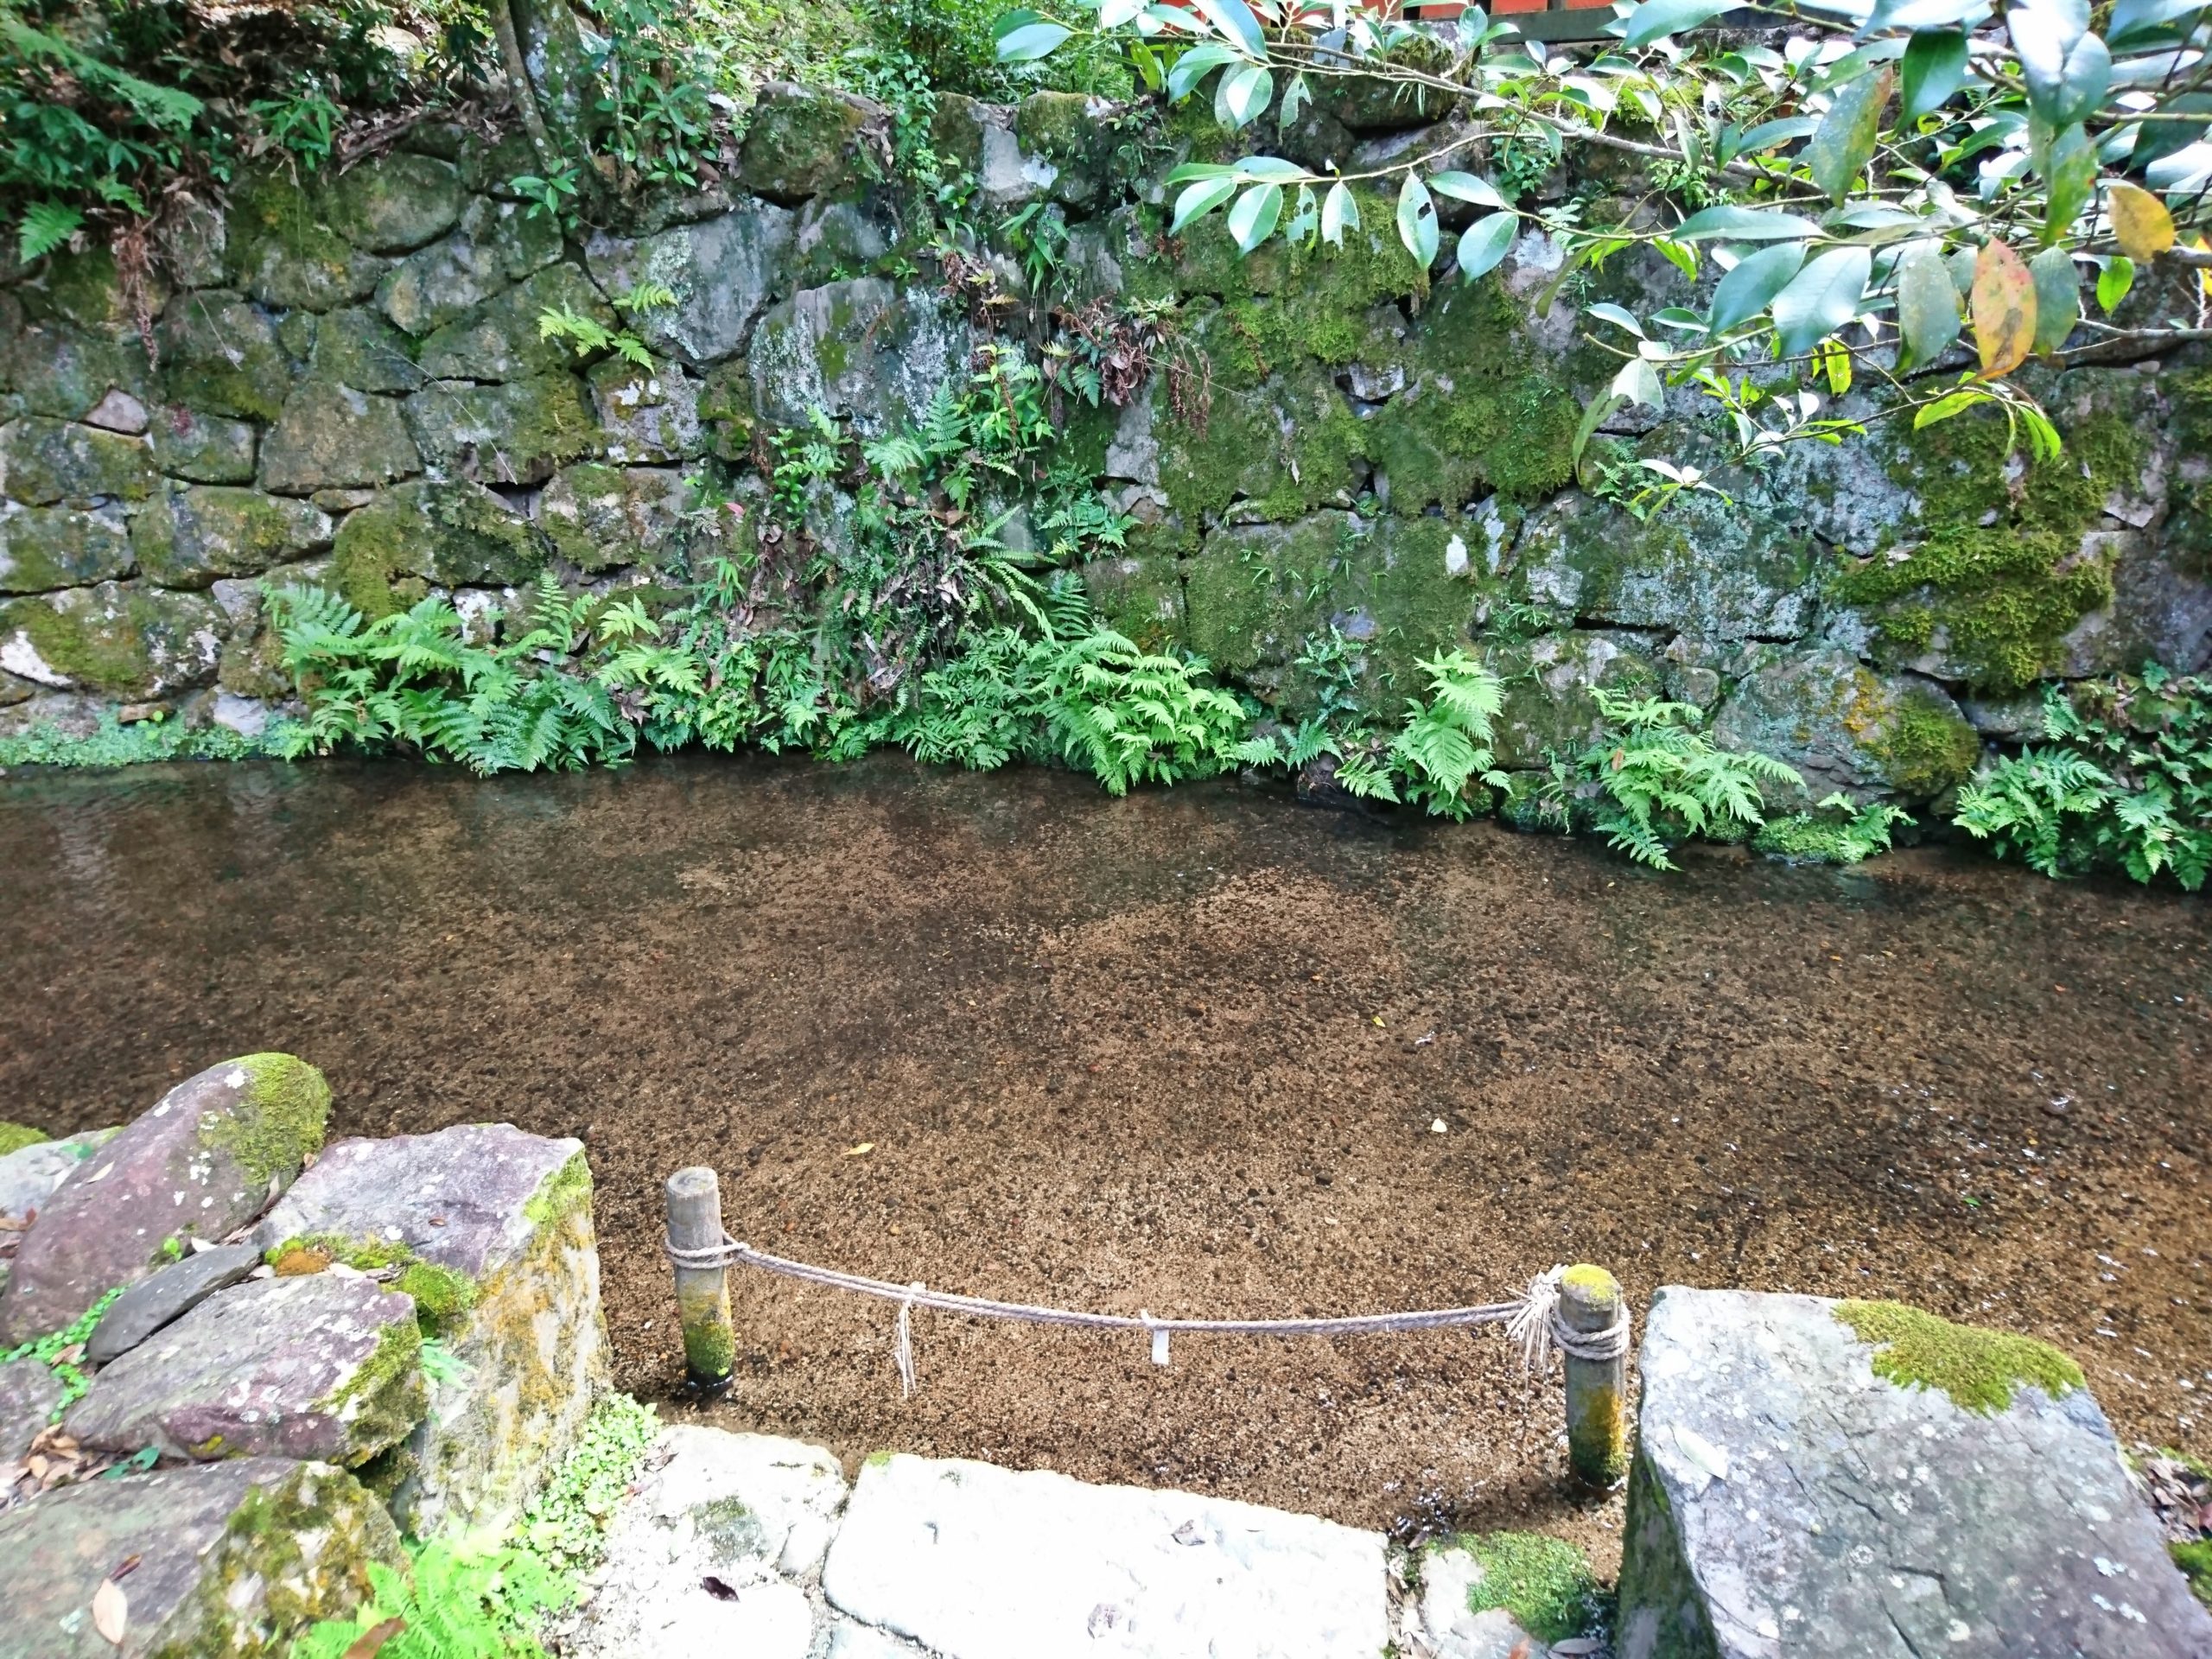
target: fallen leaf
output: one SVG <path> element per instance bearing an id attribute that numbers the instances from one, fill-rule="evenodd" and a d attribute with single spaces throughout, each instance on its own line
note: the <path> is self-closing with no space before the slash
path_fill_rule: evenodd
<path id="1" fill-rule="evenodd" d="M 112 1646 L 120 1646 L 127 1628 L 129 1610 L 127 1595 L 112 1579 L 104 1579 L 96 1591 L 92 1602 L 92 1618 L 96 1631 Z"/>
<path id="2" fill-rule="evenodd" d="M 738 1592 L 719 1577 L 710 1574 L 702 1578 L 702 1586 L 711 1596 L 719 1600 L 727 1601 L 734 1601 L 738 1599 Z"/>
<path id="3" fill-rule="evenodd" d="M 385 1645 L 406 1629 L 404 1621 L 394 1616 L 373 1626 L 354 1640 L 345 1650 L 342 1659 L 374 1659 Z"/>
<path id="4" fill-rule="evenodd" d="M 872 1153 L 874 1148 L 874 1142 L 864 1141 L 847 1149 L 843 1155 L 849 1157 L 863 1156 Z"/>

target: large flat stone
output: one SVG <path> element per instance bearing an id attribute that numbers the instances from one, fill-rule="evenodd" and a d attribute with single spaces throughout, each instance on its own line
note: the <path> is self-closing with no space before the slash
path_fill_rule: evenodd
<path id="1" fill-rule="evenodd" d="M 330 1095 L 321 1073 L 290 1056 L 264 1053 L 226 1062 L 181 1083 L 67 1177 L 23 1238 L 0 1300 L 0 1346 L 11 1346 L 68 1324 L 112 1286 L 134 1284 L 162 1264 L 163 1247 L 173 1236 L 219 1240 L 251 1221 L 301 1168 L 303 1157 L 321 1145 Z"/>
<path id="2" fill-rule="evenodd" d="M 246 1279 L 260 1263 L 259 1253 L 251 1245 L 232 1245 L 193 1252 L 128 1289 L 103 1315 L 86 1342 L 86 1357 L 95 1365 L 106 1365 L 137 1346 L 216 1293 Z"/>
<path id="3" fill-rule="evenodd" d="M 1873 1354 L 1820 1298 L 1669 1287 L 1660 1290 L 1648 1315 L 1640 1364 L 1643 1389 L 1620 1588 L 1619 1651 L 1624 1659 L 1725 1655 L 1729 1659 L 1929 1659 L 1936 1654 L 1962 1659 L 2135 1659 L 2212 1654 L 2212 1616 L 2194 1601 L 2123 1471 L 2112 1431 L 2087 1391 L 2018 1384 L 2005 1408 L 1980 1415 L 1941 1391 L 1898 1385 L 1873 1371 Z"/>
<path id="4" fill-rule="evenodd" d="M 791 1583 L 819 1570 L 848 1490 L 838 1463 L 826 1450 L 796 1441 L 686 1425 L 664 1429 L 651 1456 L 652 1472 L 638 1482 L 606 1533 L 606 1556 L 572 1630 L 564 1632 L 561 1650 L 571 1659 L 649 1659 L 649 1656 L 725 1652 L 766 1659 L 803 1659 L 812 1646 L 813 1618 L 805 1595 Z M 707 1588 L 712 1579 L 728 1595 Z"/>
<path id="5" fill-rule="evenodd" d="M 405 1560 L 391 1519 L 353 1478 L 326 1465 L 256 1459 L 88 1482 L 49 1491 L 0 1517 L 0 1659 L 260 1659 L 284 1652 L 298 1632 L 316 1620 L 347 1616 L 370 1592 L 365 1567 L 373 1561 L 399 1569 Z M 119 1583 L 128 1603 L 123 1640 L 113 1646 L 93 1627 L 90 1605 L 104 1576 L 133 1557 L 137 1564 Z"/>
<path id="6" fill-rule="evenodd" d="M 305 1239 L 360 1266 L 398 1265 L 397 1289 L 416 1295 L 423 1313 L 457 1363 L 430 1383 L 429 1414 L 378 1478 L 402 1522 L 423 1536 L 450 1520 L 485 1528 L 511 1521 L 580 1435 L 594 1395 L 607 1381 L 607 1344 L 600 1304 L 589 1173 L 580 1141 L 532 1136 L 505 1124 L 474 1124 L 429 1135 L 335 1142 L 265 1219 L 255 1238 L 264 1249 Z"/>
<path id="7" fill-rule="evenodd" d="M 412 1300 L 356 1274 L 327 1272 L 249 1282 L 213 1295 L 147 1342 L 127 1351 L 98 1374 L 91 1390 L 66 1419 L 70 1431 L 86 1447 L 124 1452 L 156 1446 L 163 1455 L 205 1461 L 270 1454 L 321 1459 L 354 1467 L 404 1439 L 428 1411 L 419 1357 L 421 1338 Z"/>
<path id="8" fill-rule="evenodd" d="M 900 1457 L 871 1461 L 861 1471 L 822 1575 L 829 1601 L 848 1614 L 957 1659 L 1035 1659 L 1043 1655 L 1105 1653 L 1185 1659 L 1376 1659 L 1390 1638 L 1382 1537 L 1324 1521 L 1192 1494 L 1086 1485 L 1052 1472 L 1014 1472 L 978 1463 Z"/>

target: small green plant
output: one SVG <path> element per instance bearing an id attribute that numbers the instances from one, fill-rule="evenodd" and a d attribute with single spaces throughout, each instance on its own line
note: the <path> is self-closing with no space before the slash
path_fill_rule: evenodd
<path id="1" fill-rule="evenodd" d="M 1955 822 L 2001 856 L 2015 856 L 2047 877 L 2071 876 L 2100 868 L 2117 869 L 2145 884 L 2164 873 L 2190 892 L 2200 889 L 2212 869 L 2212 683 L 2200 677 L 2174 676 L 2153 664 L 2141 675 L 2046 690 L 2044 714 L 2047 747 L 2031 745 L 1986 767 L 1961 789 Z"/>
<path id="2" fill-rule="evenodd" d="M 614 1508 L 639 1473 L 660 1426 L 652 1408 L 624 1394 L 612 1393 L 602 1397 L 594 1408 L 583 1433 L 557 1472 L 530 1505 L 518 1533 L 523 1545 L 560 1573 L 578 1576 L 595 1567 L 601 1554 L 603 1532 Z"/>
<path id="3" fill-rule="evenodd" d="M 544 1618 L 573 1600 L 575 1586 L 529 1551 L 474 1540 L 440 1537 L 416 1548 L 404 1573 L 377 1562 L 368 1565 L 372 1599 L 350 1619 L 320 1621 L 301 1635 L 291 1650 L 295 1659 L 345 1659 L 357 1643 L 391 1624 L 380 1645 L 371 1648 L 382 1659 L 542 1659 L 537 1630 Z"/>
<path id="4" fill-rule="evenodd" d="M 578 358 L 590 358 L 610 351 L 634 365 L 651 372 L 657 363 L 645 342 L 629 328 L 610 329 L 597 320 L 565 305 L 543 309 L 537 319 L 540 338 L 569 342 Z M 662 284 L 641 282 L 613 297 L 612 304 L 628 316 L 674 305 L 677 298 L 672 290 Z"/>
<path id="5" fill-rule="evenodd" d="M 191 759 L 234 760 L 282 752 L 285 723 L 275 721 L 258 736 L 250 737 L 226 728 L 212 725 L 194 727 L 175 718 L 142 721 L 124 726 L 111 710 L 104 712 L 92 732 L 78 736 L 43 721 L 16 734 L 0 734 L 0 766 L 43 766 L 61 768 L 100 768 Z"/>
<path id="6" fill-rule="evenodd" d="M 66 1327 L 0 1352 L 0 1365 L 27 1358 L 47 1366 L 61 1386 L 61 1396 L 49 1414 L 48 1422 L 59 1423 L 69 1408 L 88 1392 L 91 1380 L 73 1363 L 104 1314 L 123 1293 L 122 1286 L 105 1291 L 85 1313 Z"/>
<path id="7" fill-rule="evenodd" d="M 1860 806 L 1839 791 L 1821 799 L 1811 811 L 1796 813 L 1767 822 L 1751 839 L 1754 850 L 1786 862 L 1855 865 L 1877 854 L 1891 850 L 1893 829 L 1914 822 L 1905 810 L 1890 803 L 1870 803 Z"/>
<path id="8" fill-rule="evenodd" d="M 1501 1532 L 1459 1536 L 1457 1543 L 1473 1555 L 1483 1573 L 1469 1592 L 1470 1611 L 1480 1612 L 1497 1608 L 1508 1611 L 1529 1635 L 1548 1644 L 1565 1641 L 1589 1629 L 1603 1611 L 1597 1580 L 1582 1552 L 1564 1541 L 1534 1533 Z"/>
<path id="9" fill-rule="evenodd" d="M 1051 644 L 1039 669 L 1036 700 L 1056 748 L 1069 763 L 1094 775 L 1109 793 L 1119 797 L 1135 783 L 1168 784 L 1216 773 L 1239 760 L 1253 715 L 1235 694 L 1211 683 L 1204 658 L 1146 653 L 1120 633 L 1101 625 L 1080 637 Z"/>
<path id="10" fill-rule="evenodd" d="M 1696 706 L 1592 688 L 1604 734 L 1567 767 L 1556 767 L 1548 791 L 1560 821 L 1568 819 L 1573 805 L 1586 800 L 1589 820 L 1615 849 L 1657 870 L 1675 870 L 1671 850 L 1692 836 L 1740 842 L 1764 823 L 1764 783 L 1802 784 L 1796 771 L 1769 755 L 1720 749 L 1713 743 Z"/>
<path id="11" fill-rule="evenodd" d="M 1471 794 L 1470 784 L 1503 788 L 1508 780 L 1493 765 L 1490 745 L 1494 721 L 1502 708 L 1502 685 L 1496 677 L 1456 649 L 1421 663 L 1431 685 L 1429 700 L 1408 699 L 1406 721 L 1387 743 L 1350 749 L 1338 769 L 1337 782 L 1356 796 L 1421 805 L 1432 813 L 1461 821 L 1489 805 L 1488 793 Z"/>

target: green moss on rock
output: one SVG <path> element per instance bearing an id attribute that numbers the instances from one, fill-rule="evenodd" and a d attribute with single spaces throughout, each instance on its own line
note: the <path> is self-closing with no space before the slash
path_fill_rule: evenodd
<path id="1" fill-rule="evenodd" d="M 313 1402 L 312 1408 L 348 1426 L 350 1441 L 365 1449 L 352 1462 L 365 1463 L 379 1451 L 399 1443 L 429 1412 L 428 1392 L 421 1364 L 423 1334 L 418 1323 L 401 1318 L 380 1327 L 375 1349 L 327 1395 Z"/>
<path id="2" fill-rule="evenodd" d="M 1940 1389 L 1962 1409 L 1990 1416 L 2009 1408 L 2018 1387 L 2038 1386 L 2054 1399 L 2086 1385 L 2079 1366 L 2057 1349 L 2030 1338 L 1953 1324 L 1925 1311 L 1895 1302 L 1853 1300 L 1837 1303 L 1834 1314 L 1860 1341 L 1876 1345 L 1871 1362 L 1875 1374 L 1903 1387 Z"/>
<path id="3" fill-rule="evenodd" d="M 319 1150 L 323 1143 L 331 1096 L 328 1085 L 320 1070 L 289 1054 L 257 1052 L 232 1062 L 247 1077 L 236 1106 L 228 1113 L 211 1114 L 200 1129 L 202 1143 L 228 1154 L 257 1185 L 280 1174 L 288 1181 L 297 1175 L 308 1154 Z"/>
<path id="4" fill-rule="evenodd" d="M 201 595 L 168 592 L 139 582 L 108 582 L 0 604 L 0 642 L 17 635 L 42 670 L 36 677 L 93 690 L 122 700 L 145 700 L 205 683 L 214 675 L 228 621 L 219 607 Z"/>
<path id="5" fill-rule="evenodd" d="M 23 1124 L 0 1121 L 0 1156 L 4 1156 L 29 1146 L 44 1143 L 51 1138 L 45 1132 Z"/>
<path id="6" fill-rule="evenodd" d="M 446 588 L 464 584 L 514 585 L 526 581 L 543 567 L 548 548 L 539 531 L 490 491 L 467 482 L 419 480 L 394 488 L 347 518 L 335 537 L 330 581 L 345 599 L 371 620 L 408 607 L 434 584 Z"/>
<path id="7" fill-rule="evenodd" d="M 1473 1556 L 1482 1573 L 1469 1591 L 1469 1611 L 1478 1612 L 1503 1608 L 1532 1637 L 1548 1644 L 1566 1640 L 1585 1630 L 1599 1615 L 1598 1581 L 1583 1552 L 1564 1541 L 1535 1533 L 1496 1532 L 1459 1536 L 1456 1543 Z"/>
<path id="8" fill-rule="evenodd" d="M 579 1150 L 549 1177 L 524 1205 L 524 1215 L 533 1225 L 542 1228 L 552 1227 L 579 1210 L 588 1209 L 594 1187 L 586 1154 Z"/>

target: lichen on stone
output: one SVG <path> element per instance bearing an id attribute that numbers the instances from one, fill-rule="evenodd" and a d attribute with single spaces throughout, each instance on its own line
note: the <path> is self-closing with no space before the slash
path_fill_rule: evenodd
<path id="1" fill-rule="evenodd" d="M 401 1441 L 429 1410 L 427 1389 L 422 1369 L 423 1334 L 418 1323 L 401 1319 L 380 1327 L 375 1349 L 330 1394 L 314 1402 L 313 1408 L 349 1426 L 351 1440 L 379 1452 Z M 355 1460 L 365 1463 L 375 1452 L 365 1452 Z M 364 1417 L 371 1420 L 366 1428 L 354 1427 Z"/>
<path id="2" fill-rule="evenodd" d="M 281 1174 L 287 1181 L 297 1175 L 307 1154 L 320 1149 L 323 1141 L 330 1101 L 329 1085 L 320 1071 L 293 1056 L 280 1053 L 260 1053 L 242 1057 L 232 1064 L 245 1073 L 245 1082 L 232 1110 L 208 1116 L 199 1133 L 203 1145 L 228 1154 L 251 1180 L 261 1185 Z"/>
<path id="3" fill-rule="evenodd" d="M 1847 1300 L 1836 1304 L 1834 1315 L 1860 1341 L 1876 1345 L 1870 1362 L 1875 1373 L 1900 1386 L 1941 1390 L 1964 1410 L 1991 1416 L 2009 1408 L 2018 1386 L 2037 1385 L 2055 1399 L 2086 1385 L 2079 1365 L 2057 1349 L 2031 1338 L 1954 1324 L 1926 1311 L 1895 1302 Z"/>

